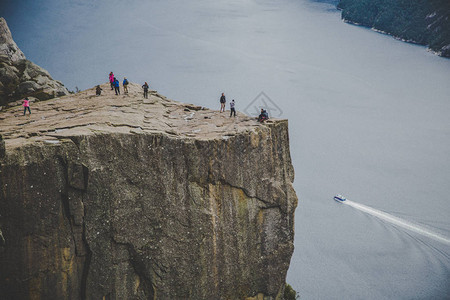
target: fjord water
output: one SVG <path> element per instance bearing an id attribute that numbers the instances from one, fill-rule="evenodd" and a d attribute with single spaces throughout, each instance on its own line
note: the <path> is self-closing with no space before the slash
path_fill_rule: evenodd
<path id="1" fill-rule="evenodd" d="M 375 217 L 353 207 L 333 201 L 333 196 L 339 192 L 353 201 L 401 219 L 449 239 L 450 231 L 450 61 L 425 51 L 424 47 L 407 44 L 363 28 L 343 23 L 337 10 L 330 4 L 305 0 L 159 1 L 95 1 L 53 1 L 7 1 L 3 13 L 18 45 L 29 59 L 45 68 L 70 88 L 84 89 L 106 81 L 110 71 L 133 82 L 149 82 L 152 88 L 171 98 L 219 109 L 219 94 L 224 91 L 228 100 L 235 99 L 238 112 L 244 110 L 262 90 L 279 109 L 273 113 L 289 119 L 291 153 L 296 174 L 295 187 L 299 197 L 295 228 L 295 248 L 287 280 L 305 299 L 450 299 L 450 245 Z M 253 113 L 253 104 L 246 112 Z"/>

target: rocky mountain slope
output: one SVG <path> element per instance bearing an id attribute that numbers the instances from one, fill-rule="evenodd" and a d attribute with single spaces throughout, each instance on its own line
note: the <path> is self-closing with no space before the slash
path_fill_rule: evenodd
<path id="1" fill-rule="evenodd" d="M 0 17 L 0 53 L 4 54 L 10 61 L 14 62 L 19 60 L 26 59 L 25 55 L 23 53 L 18 47 L 17 45 L 12 38 L 12 36 L 8 26 L 7 25 L 6 21 L 4 18 Z"/>
<path id="2" fill-rule="evenodd" d="M 27 96 L 33 97 L 39 100 L 45 100 L 70 94 L 62 83 L 53 79 L 47 71 L 26 59 L 24 54 L 17 46 L 12 38 L 11 33 L 4 18 L 0 18 L 0 107 L 9 103 Z"/>
<path id="3" fill-rule="evenodd" d="M 0 260 L 2 264 L 0 275 L 0 294 L 17 299 L 281 299 L 293 247 L 294 213 L 298 199 L 292 186 L 294 175 L 289 149 L 288 125 L 286 120 L 271 120 L 263 125 L 240 113 L 236 119 L 212 110 L 171 101 L 153 91 L 148 99 L 142 98 L 140 85 L 131 84 L 129 95 L 116 96 L 104 83 L 102 96 L 97 97 L 93 88 L 73 95 L 32 104 L 32 115 L 23 116 L 21 106 L 12 107 L 0 112 Z"/>
<path id="4" fill-rule="evenodd" d="M 431 50 L 444 57 L 450 57 L 450 1 L 446 0 L 419 0 L 415 1 L 397 0 L 339 0 L 338 8 L 342 9 L 342 18 L 348 22 L 373 28 L 392 35 L 403 40 L 428 46 Z"/>

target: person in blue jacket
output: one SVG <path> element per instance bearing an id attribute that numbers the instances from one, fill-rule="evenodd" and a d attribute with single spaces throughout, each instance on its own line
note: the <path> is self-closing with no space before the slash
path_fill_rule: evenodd
<path id="1" fill-rule="evenodd" d="M 127 94 L 128 94 L 128 85 L 129 83 L 126 77 L 124 77 L 123 84 L 124 93 Z"/>
<path id="2" fill-rule="evenodd" d="M 119 82 L 116 77 L 115 79 L 114 77 L 114 83 L 115 93 L 116 95 L 120 95 L 120 87 Z"/>

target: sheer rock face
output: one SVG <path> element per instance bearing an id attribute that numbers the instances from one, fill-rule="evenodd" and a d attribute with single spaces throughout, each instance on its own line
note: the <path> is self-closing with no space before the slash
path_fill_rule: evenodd
<path id="1" fill-rule="evenodd" d="M 45 100 L 70 94 L 61 82 L 54 80 L 46 70 L 25 59 L 25 56 L 17 46 L 12 38 L 10 31 L 4 19 L 0 17 L 0 106 L 4 106 L 9 103 L 27 96 L 34 97 L 40 100 Z"/>
<path id="2" fill-rule="evenodd" d="M 131 84 L 129 95 L 116 97 L 104 84 L 104 95 L 95 98 L 93 89 L 75 95 L 34 104 L 32 116 L 18 116 L 19 106 L 0 113 L 0 120 L 6 125 L 0 128 L 0 164 L 1 209 L 0 216 L 0 258 L 2 265 L 0 276 L 0 293 L 15 299 L 254 299 L 281 299 L 293 247 L 294 211 L 298 202 L 292 184 L 294 173 L 290 158 L 287 120 L 274 120 L 262 125 L 242 114 L 232 119 L 215 111 L 171 101 L 152 91 L 150 99 L 142 99 L 138 85 Z M 66 122 L 63 127 L 59 120 L 64 118 Z"/>

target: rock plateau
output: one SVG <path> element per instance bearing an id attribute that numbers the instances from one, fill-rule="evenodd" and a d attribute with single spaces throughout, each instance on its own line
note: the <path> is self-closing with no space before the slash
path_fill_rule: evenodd
<path id="1" fill-rule="evenodd" d="M 286 120 L 271 120 L 263 125 L 240 113 L 236 119 L 212 110 L 169 100 L 153 91 L 148 99 L 143 99 L 139 85 L 131 84 L 129 94 L 116 96 L 105 83 L 102 96 L 96 97 L 94 88 L 72 95 L 31 104 L 32 115 L 22 116 L 22 107 L 14 106 L 0 112 L 0 295 L 9 299 L 281 299 L 293 248 L 294 211 L 297 205 L 297 198 L 292 186 L 294 175 L 289 149 L 288 124 Z"/>

